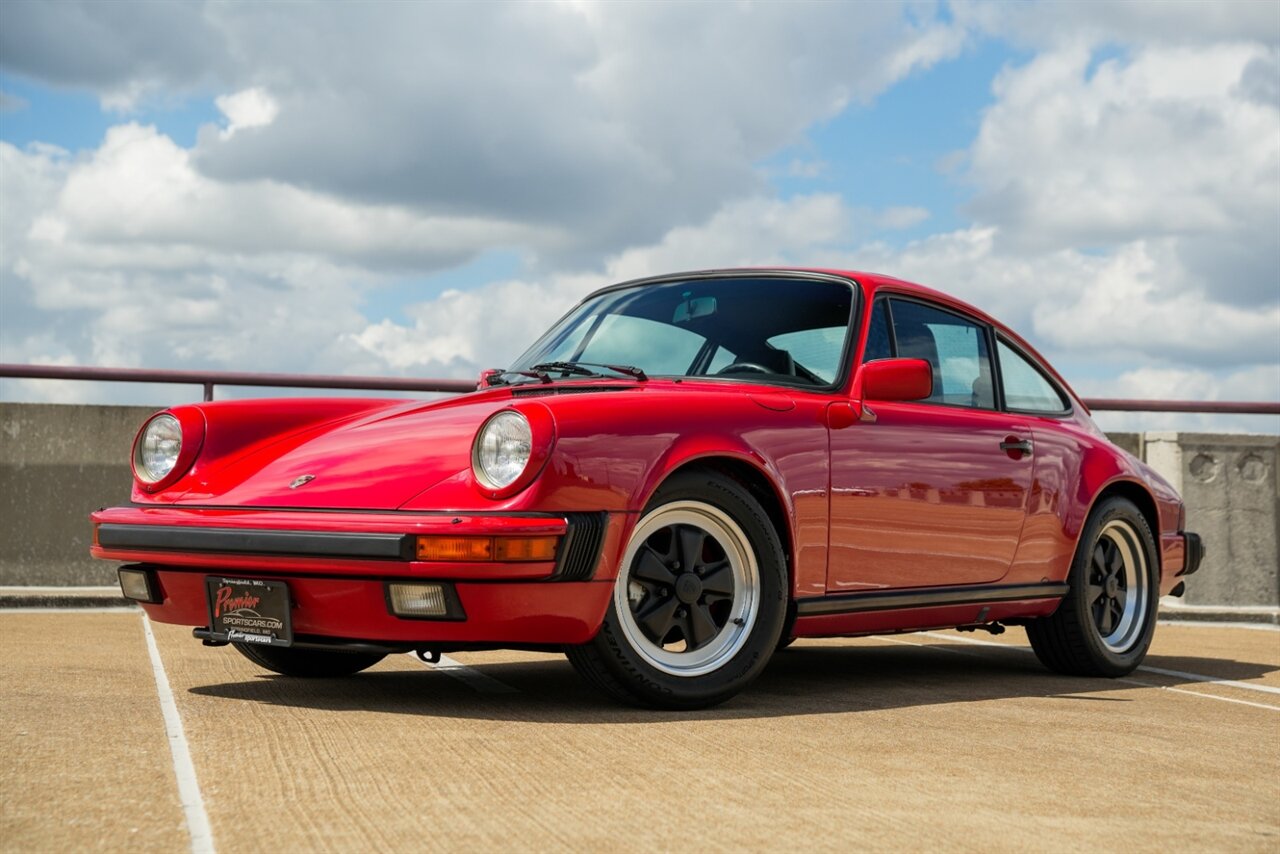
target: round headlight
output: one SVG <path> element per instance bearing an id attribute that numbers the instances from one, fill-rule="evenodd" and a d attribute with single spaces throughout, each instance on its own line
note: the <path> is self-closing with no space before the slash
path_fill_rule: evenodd
<path id="1" fill-rule="evenodd" d="M 477 437 L 473 453 L 473 472 L 482 485 L 490 489 L 500 490 L 514 483 L 524 471 L 532 455 L 532 431 L 528 420 L 520 412 L 508 410 L 499 413 L 487 421 Z"/>
<path id="2" fill-rule="evenodd" d="M 151 419 L 143 430 L 136 446 L 134 464 L 135 473 L 140 480 L 150 483 L 156 483 L 169 475 L 176 465 L 182 449 L 182 428 L 177 418 L 168 414 L 162 414 Z"/>

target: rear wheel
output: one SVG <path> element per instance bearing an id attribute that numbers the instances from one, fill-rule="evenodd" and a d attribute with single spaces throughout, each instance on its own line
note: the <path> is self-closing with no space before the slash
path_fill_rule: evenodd
<path id="1" fill-rule="evenodd" d="M 677 474 L 659 489 L 631 536 L 619 569 L 612 600 L 599 634 L 592 642 L 565 650 L 572 664 L 587 680 L 610 695 L 628 703 L 674 709 L 700 708 L 722 702 L 740 691 L 761 672 L 779 641 L 786 609 L 787 593 L 785 561 L 777 534 L 762 507 L 748 491 L 734 481 L 709 471 Z"/>
<path id="2" fill-rule="evenodd" d="M 1051 670 L 1074 675 L 1123 676 L 1133 671 L 1145 656 L 1154 632 L 1158 605 L 1158 569 L 1154 539 L 1146 521 L 1135 505 L 1126 499 L 1115 497 L 1100 502 L 1088 519 L 1068 579 L 1071 588 L 1055 614 L 1030 622 L 1026 630 L 1036 656 Z"/>
<path id="3" fill-rule="evenodd" d="M 234 648 L 251 661 L 263 668 L 282 675 L 298 677 L 339 677 L 348 676 L 369 668 L 383 659 L 386 654 L 306 649 L 288 647 L 260 646 L 236 643 Z"/>

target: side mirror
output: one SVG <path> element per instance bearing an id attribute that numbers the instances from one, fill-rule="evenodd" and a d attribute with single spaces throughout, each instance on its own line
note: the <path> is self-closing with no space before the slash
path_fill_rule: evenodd
<path id="1" fill-rule="evenodd" d="M 927 399 L 933 394 L 933 372 L 930 363 L 922 359 L 895 358 L 872 361 L 864 365 L 862 376 L 862 391 L 864 399 L 876 401 L 911 401 Z"/>
<path id="2" fill-rule="evenodd" d="M 477 389 L 483 389 L 489 386 L 491 378 L 499 375 L 502 373 L 501 369 L 492 368 L 482 370 L 479 376 L 477 384 Z"/>

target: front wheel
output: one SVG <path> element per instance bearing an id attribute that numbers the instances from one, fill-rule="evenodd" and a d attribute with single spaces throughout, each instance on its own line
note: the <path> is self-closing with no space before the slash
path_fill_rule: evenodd
<path id="1" fill-rule="evenodd" d="M 1089 516 L 1068 577 L 1070 588 L 1054 615 L 1031 621 L 1026 630 L 1035 654 L 1048 668 L 1066 674 L 1116 677 L 1126 675 L 1138 667 L 1149 648 L 1155 628 L 1158 605 L 1158 567 L 1154 539 L 1146 521 L 1136 506 L 1126 499 L 1115 497 L 1102 501 Z"/>
<path id="2" fill-rule="evenodd" d="M 599 634 L 592 642 L 565 650 L 570 662 L 589 682 L 616 698 L 632 704 L 674 709 L 697 709 L 720 703 L 738 693 L 761 672 L 778 643 L 785 618 L 787 596 L 786 565 L 778 535 L 759 502 L 737 482 L 710 471 L 677 474 L 659 488 L 631 536 L 620 565 L 612 600 Z"/>
<path id="3" fill-rule="evenodd" d="M 383 659 L 386 654 L 374 653 L 333 651 L 318 649 L 306 649 L 289 647 L 263 646 L 235 643 L 234 648 L 252 662 L 270 671 L 288 676 L 301 677 L 339 677 L 348 676 L 369 668 Z"/>

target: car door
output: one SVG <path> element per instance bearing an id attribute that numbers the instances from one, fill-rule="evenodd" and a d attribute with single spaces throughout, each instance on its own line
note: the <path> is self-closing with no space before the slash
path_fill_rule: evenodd
<path id="1" fill-rule="evenodd" d="M 827 588 L 830 594 L 899 588 L 966 585 L 998 581 L 1009 571 L 1026 517 L 1032 477 L 1031 434 L 1024 415 L 999 411 L 993 380 L 993 333 L 986 324 L 950 309 L 914 298 L 894 296 L 875 301 L 864 361 L 892 357 L 925 359 L 933 368 L 934 388 L 929 399 L 909 402 L 866 402 L 864 418 L 831 433 L 831 525 Z"/>

